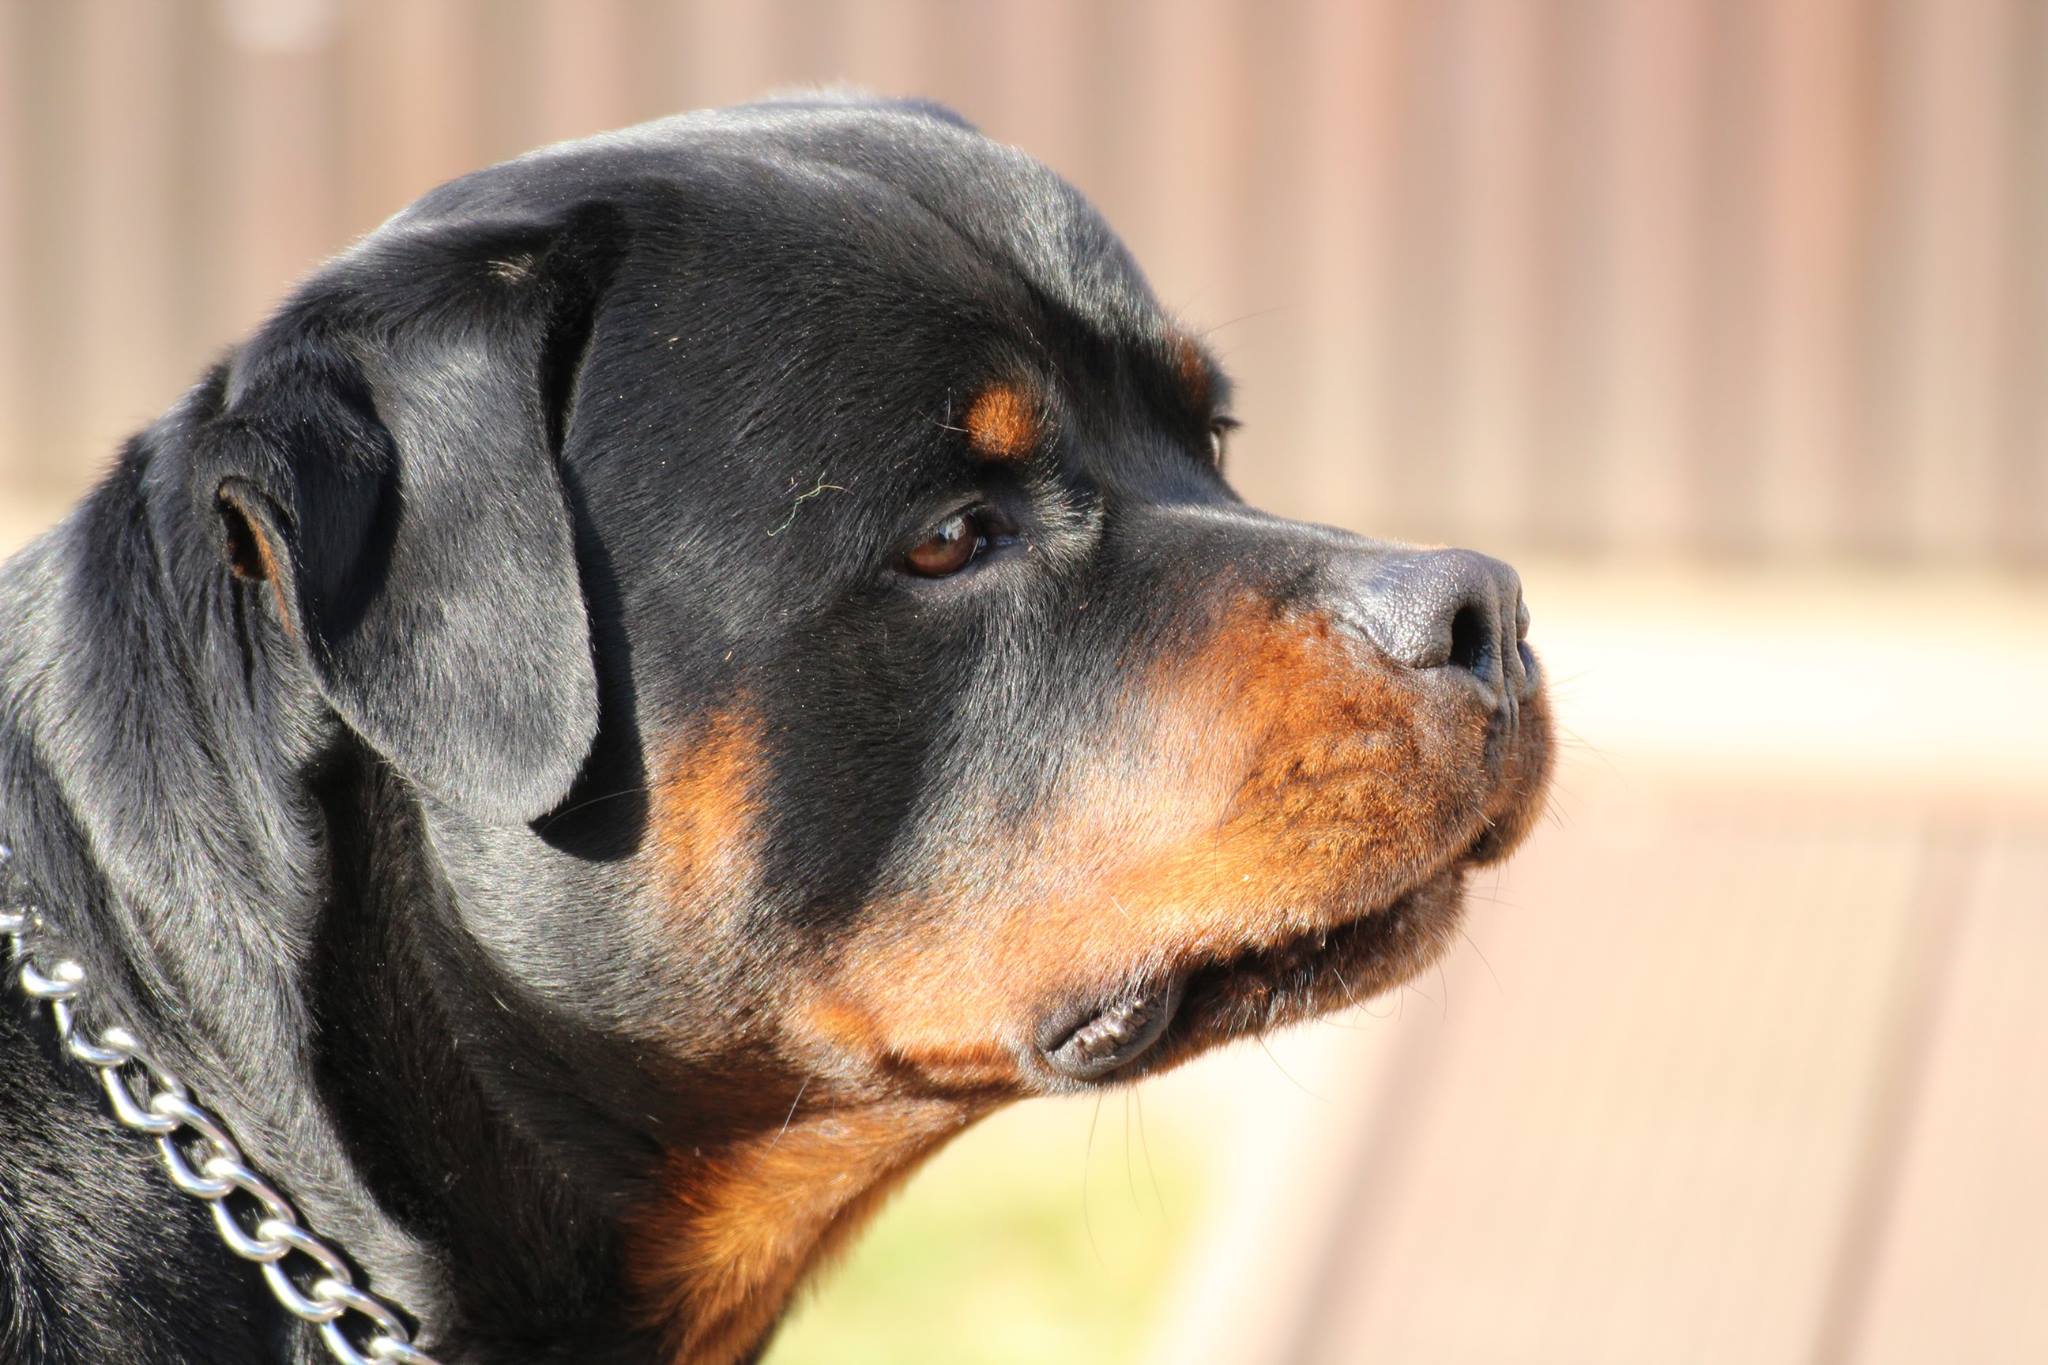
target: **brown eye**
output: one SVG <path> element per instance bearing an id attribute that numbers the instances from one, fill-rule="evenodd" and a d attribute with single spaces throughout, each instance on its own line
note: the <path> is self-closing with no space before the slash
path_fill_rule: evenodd
<path id="1" fill-rule="evenodd" d="M 949 518 L 938 527 L 931 536 L 911 549 L 906 556 L 907 566 L 915 573 L 929 577 L 944 577 L 958 572 L 969 564 L 987 542 L 977 518 L 966 512 Z"/>

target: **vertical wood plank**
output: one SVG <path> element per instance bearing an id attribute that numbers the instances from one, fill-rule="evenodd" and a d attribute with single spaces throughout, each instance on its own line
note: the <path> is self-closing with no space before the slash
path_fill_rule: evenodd
<path id="1" fill-rule="evenodd" d="M 2039 830 L 1995 830 L 1982 850 L 1940 1014 L 1929 1024 L 1927 1084 L 1909 1116 L 1906 1155 L 1850 1356 L 1863 1365 L 1900 1365 L 1937 1359 L 2016 1365 L 2048 1359 L 2048 1299 L 2039 1292 L 2048 1258 L 2048 1176 L 2040 1156 L 2048 1147 L 2048 1031 L 2040 1027 L 2039 965 L 2048 959 L 2048 841 Z"/>
<path id="2" fill-rule="evenodd" d="M 232 268 L 223 279 L 222 309 L 227 335 L 244 334 L 270 313 L 291 285 L 344 243 L 334 167 L 334 73 L 329 57 L 330 34 L 323 29 L 278 28 L 248 16 L 258 11 L 239 5 L 226 10 L 231 67 L 224 73 L 228 88 L 208 137 L 220 151 L 223 179 L 219 235 Z"/>
<path id="3" fill-rule="evenodd" d="M 779 44 L 786 26 L 780 6 L 746 0 L 692 0 L 688 7 L 691 84 L 699 92 L 693 103 L 699 106 L 714 106 L 757 98 L 777 80 Z"/>
<path id="4" fill-rule="evenodd" d="M 1875 1274 L 1892 1228 L 1909 1131 L 1917 1112 L 1925 1105 L 1938 1063 L 1931 1042 L 1937 1020 L 1955 987 L 1955 959 L 1979 869 L 1981 840 L 1972 834 L 1932 828 L 1922 839 L 1921 864 L 1909 913 L 1910 940 L 1895 969 L 1891 1007 L 1873 1029 L 1885 1063 L 1870 1092 L 1858 1131 L 1856 1170 L 1839 1216 L 1831 1274 L 1820 1292 L 1810 1359 L 1817 1365 L 1843 1365 L 1854 1358 L 1874 1300 Z"/>
<path id="5" fill-rule="evenodd" d="M 1137 0 L 1129 9 L 1130 29 L 1122 36 L 1132 57 L 1126 76 L 1131 85 L 1125 181 L 1118 191 L 1117 215 L 1164 306 L 1171 312 L 1207 313 L 1227 284 L 1231 179 L 1246 157 L 1242 75 L 1225 57 L 1232 16 L 1224 0 Z M 1181 91 L 1201 89 L 1201 99 L 1180 98 Z"/>
<path id="6" fill-rule="evenodd" d="M 632 119 L 633 90 L 620 76 L 627 64 L 632 17 L 626 0 L 544 0 L 535 12 L 533 81 L 531 91 L 545 142 L 582 137 L 624 125 Z"/>
<path id="7" fill-rule="evenodd" d="M 30 191 L 22 151 L 29 111 L 24 98 L 23 70 L 30 58 L 24 45 L 19 4 L 0 4 L 0 297 L 11 301 L 11 306 L 0 310 L 0 491 L 22 488 L 31 475 L 30 441 L 21 419 L 24 360 L 35 318 L 24 306 L 24 283 L 29 267 L 24 221 Z"/>
<path id="8" fill-rule="evenodd" d="M 1993 385 L 1999 372 L 1998 341 L 2005 304 L 2002 127 L 2008 7 L 2002 0 L 1946 0 L 1940 5 L 1907 6 L 1910 115 L 1902 130 L 1912 182 L 1905 257 L 1907 378 L 1901 435 L 1905 460 L 1898 517 L 1907 544 L 1917 552 L 1963 555 L 1991 540 L 1993 506 L 2002 493 L 1996 480 L 1998 426 Z"/>
<path id="9" fill-rule="evenodd" d="M 167 6 L 133 6 L 121 0 L 80 0 L 76 7 L 85 64 L 73 75 L 79 113 L 70 135 L 76 138 L 77 198 L 66 206 L 81 266 L 67 293 L 83 343 L 74 358 L 82 440 L 93 452 L 107 452 L 166 407 L 192 376 L 174 374 L 169 284 L 177 272 L 171 231 L 176 125 L 160 114 L 173 106 L 171 69 L 158 55 L 171 47 L 176 13 Z"/>
<path id="10" fill-rule="evenodd" d="M 685 112 L 694 106 L 691 80 L 692 44 L 687 9 L 682 0 L 636 0 L 630 19 L 633 37 L 623 78 L 631 86 L 636 121 Z"/>
<path id="11" fill-rule="evenodd" d="M 179 0 L 169 44 L 161 56 L 173 73 L 168 105 L 161 111 L 165 121 L 175 127 L 169 175 L 172 196 L 166 248 L 175 265 L 167 282 L 174 367 L 181 379 L 194 380 L 236 340 L 228 279 L 243 268 L 225 234 L 224 218 L 234 171 L 213 135 L 228 123 L 236 57 L 226 30 L 203 0 Z"/>
<path id="12" fill-rule="evenodd" d="M 1600 189 L 1607 172 L 1603 100 L 1598 85 L 1605 49 L 1601 14 L 1589 5 L 1564 2 L 1546 12 L 1542 34 L 1547 47 L 1542 80 L 1544 183 L 1538 200 L 1541 280 L 1533 361 L 1537 428 L 1523 456 L 1527 463 L 1527 536 L 1548 548 L 1584 551 L 1604 545 L 1609 534 L 1599 483 L 1599 449 L 1591 437 L 1597 432 L 1604 394 L 1599 327 L 1607 255 L 1606 222 Z"/>
<path id="13" fill-rule="evenodd" d="M 1540 197 L 1555 190 L 1542 179 L 1542 26 L 1552 18 L 1547 6 L 1527 0 L 1463 0 L 1454 6 L 1458 51 L 1453 76 L 1457 109 L 1454 144 L 1447 150 L 1457 165 L 1453 231 L 1460 242 L 1454 291 L 1455 375 L 1446 399 L 1457 416 L 1450 442 L 1446 503 L 1434 511 L 1443 525 L 1484 543 L 1527 534 L 1530 463 L 1526 455 L 1535 428 L 1534 358 L 1539 349 Z"/>
<path id="14" fill-rule="evenodd" d="M 24 445 L 28 481 L 40 492 L 75 485 L 105 454 L 89 452 L 77 364 L 85 340 L 68 295 L 79 275 L 94 263 L 83 259 L 71 221 L 79 191 L 79 167 L 76 155 L 78 75 L 93 57 L 84 44 L 81 12 L 74 7 L 31 4 L 17 9 L 15 34 L 23 52 L 13 85 L 19 111 L 17 154 L 22 188 L 16 225 L 21 273 L 11 303 L 22 319 L 27 342 L 22 348 L 16 424 Z"/>
<path id="15" fill-rule="evenodd" d="M 2044 358 L 2048 358 L 2048 5 L 2017 5 L 2008 59 L 2006 116 L 2009 124 L 2004 174 L 2010 187 L 2006 233 L 2009 301 L 2001 362 L 2000 464 L 1996 479 L 1998 502 L 1995 553 L 2006 562 L 2036 570 L 2048 569 L 2048 385 L 2041 382 Z"/>
<path id="16" fill-rule="evenodd" d="M 843 24 L 839 27 L 835 67 L 843 79 L 885 96 L 925 95 L 943 99 L 958 99 L 958 91 L 940 91 L 935 80 L 934 39 L 933 7 L 922 0 L 861 0 L 845 7 Z M 1018 79 L 1045 78 L 1048 71 L 1034 59 L 1040 53 L 991 46 L 987 51 L 960 53 L 971 65 L 968 70 L 954 73 L 953 80 L 982 89 L 993 106 L 1007 108 Z M 979 18 L 988 6 L 963 4 L 955 7 Z M 995 122 L 994 112 L 979 115 Z"/>
<path id="17" fill-rule="evenodd" d="M 1300 409 L 1300 441 L 1293 448 L 1248 432 L 1238 481 L 1251 496 L 1296 514 L 1338 519 L 1361 528 L 1385 529 L 1407 454 L 1399 449 L 1394 417 L 1403 332 L 1397 307 L 1401 291 L 1393 266 L 1400 150 L 1415 73 L 1405 58 L 1412 7 L 1406 0 L 1371 0 L 1354 6 L 1310 6 L 1295 49 L 1302 107 L 1291 188 L 1300 218 L 1299 247 L 1284 298 L 1294 306 L 1271 325 L 1300 331 L 1296 368 L 1267 380 Z"/>
<path id="18" fill-rule="evenodd" d="M 1389 350 L 1382 507 L 1374 529 L 1405 539 L 1437 539 L 1444 533 L 1441 510 L 1448 505 L 1453 414 L 1450 410 L 1451 377 L 1458 362 L 1451 290 L 1460 245 L 1455 232 L 1455 169 L 1443 154 L 1453 132 L 1456 109 L 1448 76 L 1460 59 L 1453 11 L 1437 4 L 1415 4 L 1403 29 L 1402 59 L 1415 73 L 1400 89 L 1387 268 L 1391 286 L 1389 305 L 1396 332 Z"/>
<path id="19" fill-rule="evenodd" d="M 347 9 L 342 45 L 342 214 L 351 234 L 368 231 L 431 187 L 478 167 L 486 160 L 484 70 L 479 38 L 491 15 L 482 0 L 357 0 Z"/>
<path id="20" fill-rule="evenodd" d="M 1707 207 L 1698 201 L 1699 130 L 1707 100 L 1696 55 L 1705 41 L 1704 6 L 1692 3 L 1640 4 L 1630 0 L 1606 0 L 1600 9 L 1607 50 L 1602 74 L 1605 176 L 1600 202 L 1609 259 L 1602 283 L 1599 340 L 1605 400 L 1591 439 L 1598 442 L 1602 509 L 1614 545 L 1660 553 L 1682 548 L 1695 526 L 1688 490 L 1689 415 L 1696 363 L 1697 277 L 1691 267 Z"/>
<path id="21" fill-rule="evenodd" d="M 1344 152 L 1365 130 L 1320 128 L 1303 97 L 1300 74 L 1306 52 L 1346 32 L 1326 8 L 1309 0 L 1279 0 L 1261 7 L 1236 6 L 1221 41 L 1238 72 L 1226 93 L 1242 126 L 1236 139 L 1209 153 L 1224 158 L 1217 181 L 1223 201 L 1215 209 L 1224 253 L 1218 267 L 1221 283 L 1212 300 L 1189 307 L 1184 320 L 1210 344 L 1239 382 L 1230 414 L 1248 424 L 1237 445 L 1238 468 L 1288 470 L 1294 487 L 1292 506 L 1310 506 L 1314 517 L 1360 524 L 1366 510 L 1333 489 L 1312 487 L 1301 467 L 1358 467 L 1365 459 L 1365 433 L 1356 417 L 1335 426 L 1317 425 L 1304 399 L 1304 377 L 1336 298 L 1337 281 L 1316 278 L 1302 269 L 1319 247 L 1301 204 L 1332 165 L 1356 166 Z"/>
<path id="22" fill-rule="evenodd" d="M 1862 48 L 1873 15 L 1871 0 L 1814 0 L 1799 5 L 1762 4 L 1764 75 L 1761 97 L 1770 134 L 1763 144 L 1759 187 L 1764 213 L 1758 352 L 1760 357 L 1758 531 L 1761 542 L 1778 551 L 1840 549 L 1848 544 L 1847 502 L 1857 463 L 1851 415 L 1858 265 L 1870 249 L 1863 221 L 1868 213 L 1864 145 L 1870 130 L 1861 122 L 1867 74 Z"/>
<path id="23" fill-rule="evenodd" d="M 1769 139 L 1757 93 L 1762 83 L 1762 10 L 1771 0 L 1734 0 L 1702 7 L 1703 42 L 1695 57 L 1704 96 L 1696 112 L 1697 163 L 1690 195 L 1700 224 L 1683 265 L 1693 299 L 1691 358 L 1683 409 L 1685 481 L 1683 497 L 1690 510 L 1684 549 L 1742 555 L 1756 548 L 1757 418 L 1761 381 L 1757 349 L 1760 302 L 1760 231 L 1763 206 L 1757 183 L 1762 147 Z"/>

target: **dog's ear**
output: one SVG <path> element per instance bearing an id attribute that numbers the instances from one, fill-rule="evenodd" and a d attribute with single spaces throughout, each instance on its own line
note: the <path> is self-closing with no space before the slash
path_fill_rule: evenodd
<path id="1" fill-rule="evenodd" d="M 269 595 L 333 711 L 392 766 L 434 797 L 485 821 L 530 821 L 555 806 L 570 788 L 597 732 L 598 697 L 589 626 L 558 455 L 606 270 L 605 221 L 579 221 L 386 229 L 316 277 L 238 356 L 228 382 L 226 424 L 243 446 L 245 477 L 228 477 L 217 489 L 235 573 L 272 580 Z"/>

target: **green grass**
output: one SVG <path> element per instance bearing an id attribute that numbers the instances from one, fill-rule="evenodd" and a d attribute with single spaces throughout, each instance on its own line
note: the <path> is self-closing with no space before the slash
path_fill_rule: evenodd
<path id="1" fill-rule="evenodd" d="M 1035 1101 L 999 1115 L 966 1134 L 927 1166 L 798 1308 L 768 1356 L 769 1365 L 917 1365 L 924 1363 L 1118 1365 L 1141 1359 L 1154 1318 L 1198 1210 L 1203 1168 L 1183 1144 L 1146 1143 L 1131 1100 L 1120 1092 L 1096 1101 Z"/>

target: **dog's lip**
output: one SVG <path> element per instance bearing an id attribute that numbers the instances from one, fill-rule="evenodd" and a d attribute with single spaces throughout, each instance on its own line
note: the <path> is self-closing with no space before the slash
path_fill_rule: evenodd
<path id="1" fill-rule="evenodd" d="M 1037 1050 L 1044 1065 L 1062 1081 L 1096 1083 L 1136 1075 L 1150 1068 L 1174 1027 L 1192 983 L 1201 982 L 1206 996 L 1216 984 L 1255 970 L 1270 955 L 1307 948 L 1320 953 L 1331 934 L 1310 932 L 1266 950 L 1251 950 L 1223 959 L 1200 962 L 1076 1005 L 1057 1015 L 1040 1031 Z"/>
<path id="2" fill-rule="evenodd" d="M 1084 1082 L 1102 1080 L 1147 1054 L 1163 1038 L 1178 1009 L 1185 980 L 1185 973 L 1160 978 L 1117 993 L 1107 1001 L 1087 1004 L 1056 1017 L 1041 1033 L 1039 1051 L 1048 1066 L 1063 1078 Z"/>
<path id="3" fill-rule="evenodd" d="M 1063 1081 L 1092 1083 L 1136 1078 L 1187 1052 L 1231 1036 L 1264 1031 L 1266 1024 L 1237 1025 L 1229 1022 L 1238 992 L 1280 974 L 1320 971 L 1331 964 L 1381 953 L 1420 897 L 1447 878 L 1457 878 L 1473 863 L 1468 855 L 1421 879 L 1389 901 L 1325 927 L 1304 930 L 1265 946 L 1249 946 L 1227 956 L 1196 960 L 1178 969 L 1074 1005 L 1051 1018 L 1038 1034 L 1038 1053 L 1045 1066 Z"/>
<path id="4" fill-rule="evenodd" d="M 1199 960 L 1181 968 L 1069 1007 L 1049 1020 L 1039 1033 L 1037 1051 L 1045 1066 L 1064 1082 L 1095 1083 L 1131 1078 L 1147 1072 L 1169 1051 L 1181 1051 L 1167 1044 L 1192 1032 L 1207 1032 L 1199 1018 L 1187 1028 L 1175 1027 L 1184 1013 L 1207 1016 L 1217 999 L 1228 994 L 1234 985 L 1256 979 L 1281 962 L 1301 963 L 1339 954 L 1362 936 L 1376 936 L 1380 927 L 1409 902 L 1405 894 L 1384 907 L 1378 907 L 1328 928 L 1303 931 L 1263 947 L 1249 947 L 1224 957 Z"/>

